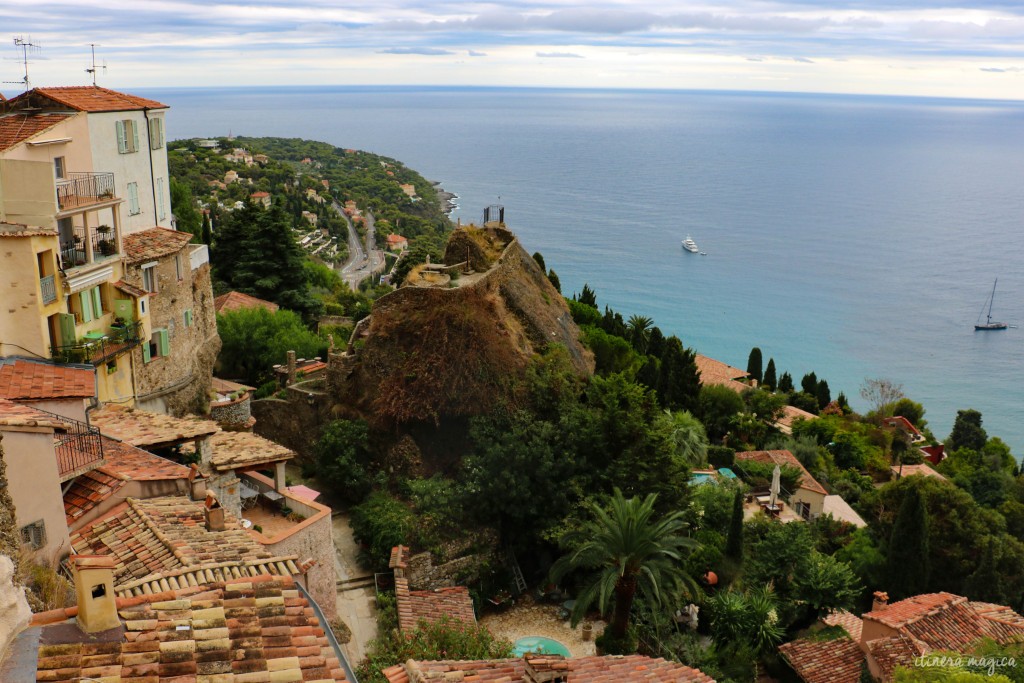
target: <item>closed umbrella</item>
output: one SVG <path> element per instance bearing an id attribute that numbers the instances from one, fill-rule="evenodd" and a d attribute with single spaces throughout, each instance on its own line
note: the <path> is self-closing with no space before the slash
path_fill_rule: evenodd
<path id="1" fill-rule="evenodd" d="M 771 508 L 774 509 L 781 490 L 781 470 L 779 465 L 776 465 L 773 471 L 772 480 L 770 488 L 770 495 L 771 493 L 770 502 Z"/>

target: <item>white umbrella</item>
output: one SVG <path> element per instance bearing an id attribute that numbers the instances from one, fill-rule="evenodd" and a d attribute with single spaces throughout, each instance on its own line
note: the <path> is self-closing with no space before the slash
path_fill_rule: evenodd
<path id="1" fill-rule="evenodd" d="M 781 490 L 781 470 L 779 465 L 776 465 L 773 472 L 770 490 L 771 497 L 769 502 L 773 510 Z"/>

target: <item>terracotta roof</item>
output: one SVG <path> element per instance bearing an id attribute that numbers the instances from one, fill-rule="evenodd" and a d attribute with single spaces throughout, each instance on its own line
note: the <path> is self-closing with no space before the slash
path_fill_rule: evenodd
<path id="1" fill-rule="evenodd" d="M 940 593 L 922 594 L 886 605 L 880 609 L 868 612 L 863 615 L 863 619 L 873 620 L 895 629 L 901 628 L 912 622 L 937 613 L 948 606 L 967 602 L 967 598 L 948 593 Z"/>
<path id="2" fill-rule="evenodd" d="M 796 672 L 807 683 L 856 683 L 860 680 L 862 665 L 865 659 L 864 654 L 857 642 L 851 638 L 846 636 L 830 641 L 817 641 L 806 639 L 800 639 L 781 645 L 778 649 Z"/>
<path id="3" fill-rule="evenodd" d="M 114 404 L 107 404 L 101 409 L 91 413 L 91 424 L 99 429 L 104 434 L 139 447 L 147 447 L 171 445 L 214 434 L 221 430 L 215 423 L 195 416 L 189 416 L 181 418 L 129 408 Z"/>
<path id="4" fill-rule="evenodd" d="M 345 681 L 345 676 L 314 609 L 289 577 L 260 576 L 118 600 L 118 613 L 123 622 L 123 634 L 112 641 L 91 637 L 64 621 L 42 626 L 36 680 L 69 683 L 85 679 L 147 683 L 198 681 L 202 683 L 280 682 L 333 683 Z M 61 611 L 77 615 L 77 607 Z"/>
<path id="5" fill-rule="evenodd" d="M 78 111 L 95 112 L 105 112 L 128 111 L 146 109 L 165 109 L 169 107 L 157 101 L 111 90 L 97 86 L 76 86 L 66 87 L 36 88 L 9 101 L 13 104 L 22 98 L 33 93 L 42 95 L 58 103 Z"/>
<path id="6" fill-rule="evenodd" d="M 69 118 L 68 114 L 39 113 L 35 114 L 15 113 L 0 117 L 0 151 L 6 150 L 19 144 Z"/>
<path id="7" fill-rule="evenodd" d="M 33 400 L 71 398 L 89 398 L 95 395 L 95 368 L 74 367 L 24 359 L 0 359 L 0 397 L 18 400 Z"/>
<path id="8" fill-rule="evenodd" d="M 891 681 L 896 668 L 900 666 L 909 666 L 915 658 L 925 654 L 930 651 L 926 644 L 918 640 L 903 634 L 873 640 L 868 642 L 866 646 L 871 657 L 879 667 L 882 681 Z"/>
<path id="9" fill-rule="evenodd" d="M 178 495 L 144 500 L 130 498 L 103 517 L 76 531 L 70 537 L 75 553 L 113 556 L 115 589 L 119 596 L 153 592 L 154 587 L 164 590 L 204 582 L 204 575 L 210 581 L 269 572 L 287 574 L 298 573 L 295 556 L 274 557 L 241 526 L 236 518 L 225 510 L 225 531 L 206 531 L 203 504 Z"/>
<path id="10" fill-rule="evenodd" d="M 236 391 L 250 391 L 254 390 L 254 387 L 215 377 L 212 377 L 212 389 L 217 392 L 223 394 L 232 393 Z"/>
<path id="11" fill-rule="evenodd" d="M 126 282 L 123 280 L 119 280 L 114 283 L 114 287 L 123 292 L 126 293 L 135 298 L 139 298 L 150 295 L 150 293 L 139 287 Z"/>
<path id="12" fill-rule="evenodd" d="M 809 420 L 818 419 L 817 415 L 793 406 L 787 405 L 783 407 L 782 414 L 775 424 L 783 431 L 791 434 L 792 424 L 798 420 Z"/>
<path id="13" fill-rule="evenodd" d="M 19 427 L 38 427 L 61 428 L 65 424 L 58 418 L 31 407 L 0 398 L 0 426 Z"/>
<path id="14" fill-rule="evenodd" d="M 696 354 L 695 361 L 700 377 L 701 384 L 718 384 L 727 385 L 734 380 L 743 379 L 749 376 L 747 372 L 731 366 L 722 362 L 700 354 Z M 749 388 L 744 383 L 742 388 Z"/>
<path id="15" fill-rule="evenodd" d="M 220 431 L 211 437 L 210 444 L 212 450 L 211 464 L 218 472 L 291 459 L 295 457 L 295 453 L 286 447 L 252 433 Z"/>
<path id="16" fill-rule="evenodd" d="M 1003 643 L 1011 641 L 1024 641 L 1024 617 L 1005 606 L 970 602 L 964 597 L 947 593 L 921 594 L 865 614 L 863 618 L 879 622 L 926 644 L 932 649 L 960 651 L 973 642 L 988 637 Z"/>
<path id="17" fill-rule="evenodd" d="M 844 610 L 831 612 L 820 620 L 828 626 L 840 626 L 844 628 L 853 640 L 860 642 L 862 631 L 862 619 L 854 614 Z"/>
<path id="18" fill-rule="evenodd" d="M 774 450 L 770 451 L 760 451 L 738 452 L 734 455 L 737 461 L 755 461 L 771 465 L 790 466 L 801 470 L 801 480 L 798 487 L 827 496 L 827 491 L 815 480 L 795 456 L 789 450 Z"/>
<path id="19" fill-rule="evenodd" d="M 523 681 L 528 667 L 541 672 L 559 671 L 568 683 L 608 683 L 612 682 L 633 683 L 647 682 L 656 683 L 715 683 L 712 679 L 701 671 L 673 662 L 641 655 L 619 656 L 594 656 L 566 659 L 556 656 L 527 655 L 519 659 L 456 661 L 411 661 L 382 671 L 390 683 L 403 683 L 407 681 L 438 680 L 454 683 L 462 681 L 477 683 L 491 683 Z"/>
<path id="20" fill-rule="evenodd" d="M 408 579 L 395 577 L 396 600 L 400 630 L 413 631 L 422 620 L 432 624 L 446 616 L 468 624 L 476 624 L 476 618 L 473 603 L 468 590 L 465 586 L 448 587 L 421 591 L 409 591 Z"/>
<path id="21" fill-rule="evenodd" d="M 25 224 L 7 223 L 0 220 L 0 238 L 5 237 L 21 237 L 44 236 L 56 236 L 58 232 L 54 229 L 48 229 L 36 226 L 29 226 Z"/>
<path id="22" fill-rule="evenodd" d="M 853 525 L 858 528 L 863 528 L 868 525 L 863 519 L 841 496 L 834 494 L 830 494 L 825 496 L 822 508 L 822 515 L 831 515 L 835 520 L 845 522 Z"/>
<path id="23" fill-rule="evenodd" d="M 900 476 L 904 477 L 913 476 L 925 476 L 937 478 L 945 481 L 947 479 L 942 474 L 938 472 L 929 465 L 924 462 L 919 464 L 905 464 L 901 466 L 891 466 L 890 470 L 894 477 Z"/>
<path id="24" fill-rule="evenodd" d="M 883 422 L 887 425 L 899 428 L 916 437 L 922 437 L 922 435 L 918 429 L 905 416 L 893 416 L 884 418 Z"/>
<path id="25" fill-rule="evenodd" d="M 389 568 L 394 569 L 399 568 L 404 569 L 407 565 L 406 561 L 407 559 L 408 548 L 402 545 L 397 545 L 392 548 L 389 561 Z"/>
<path id="26" fill-rule="evenodd" d="M 214 301 L 216 313 L 223 313 L 245 308 L 250 308 L 261 307 L 275 313 L 279 308 L 277 304 L 267 301 L 237 291 L 233 291 L 214 298 Z"/>
<path id="27" fill-rule="evenodd" d="M 98 468 L 84 473 L 74 479 L 69 489 L 64 493 L 63 500 L 65 515 L 69 528 L 79 519 L 98 505 L 109 498 L 127 483 L 125 479 L 105 472 L 103 468 Z"/>
<path id="28" fill-rule="evenodd" d="M 185 247 L 193 237 L 190 233 L 178 231 L 160 227 L 156 227 L 124 235 L 123 242 L 126 262 L 131 264 L 154 260 L 164 256 L 176 253 Z"/>
<path id="29" fill-rule="evenodd" d="M 101 469 L 124 480 L 151 481 L 189 479 L 190 468 L 153 454 L 124 442 L 102 436 L 105 462 Z"/>
<path id="30" fill-rule="evenodd" d="M 259 191 L 251 194 L 252 199 L 253 198 L 258 198 L 269 197 L 270 195 L 271 194 L 265 191 Z"/>

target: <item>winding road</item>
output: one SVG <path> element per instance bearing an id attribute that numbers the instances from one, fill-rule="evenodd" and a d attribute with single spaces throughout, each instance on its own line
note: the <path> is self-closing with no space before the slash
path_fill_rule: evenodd
<path id="1" fill-rule="evenodd" d="M 365 244 L 360 242 L 358 234 L 352 222 L 337 201 L 332 201 L 332 208 L 345 220 L 348 231 L 348 240 L 349 258 L 341 268 L 339 273 L 352 290 L 356 290 L 362 281 L 373 274 L 382 270 L 385 264 L 383 251 L 375 248 L 375 220 L 372 214 L 368 211 L 363 214 L 366 227 L 366 233 Z"/>

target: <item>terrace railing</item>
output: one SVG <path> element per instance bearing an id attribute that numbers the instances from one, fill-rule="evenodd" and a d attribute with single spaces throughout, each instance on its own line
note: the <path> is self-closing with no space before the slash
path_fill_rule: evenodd
<path id="1" fill-rule="evenodd" d="M 57 180 L 57 196 L 59 210 L 63 211 L 109 200 L 114 197 L 114 173 L 70 172 L 65 178 Z"/>
<path id="2" fill-rule="evenodd" d="M 42 302 L 44 305 L 56 301 L 57 297 L 55 282 L 55 276 L 51 275 L 40 278 L 40 283 Z"/>
<path id="3" fill-rule="evenodd" d="M 65 481 L 101 464 L 103 460 L 102 438 L 98 429 L 83 422 L 43 410 L 39 410 L 63 424 L 54 434 L 54 444 L 61 481 Z"/>
<path id="4" fill-rule="evenodd" d="M 55 361 L 67 363 L 90 363 L 94 365 L 100 365 L 129 351 L 142 343 L 142 331 L 141 322 L 114 323 L 106 334 L 99 338 L 93 339 L 83 339 L 73 344 L 50 347 Z"/>

